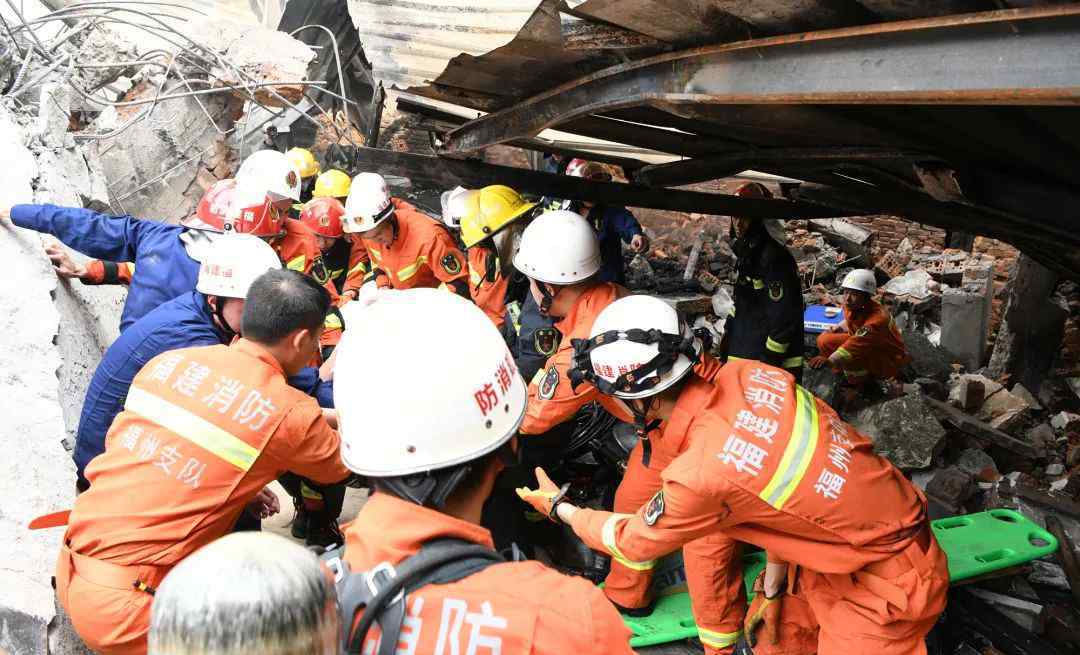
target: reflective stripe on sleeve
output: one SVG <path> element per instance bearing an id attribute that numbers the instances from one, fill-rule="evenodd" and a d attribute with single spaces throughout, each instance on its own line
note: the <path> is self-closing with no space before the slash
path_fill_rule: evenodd
<path id="1" fill-rule="evenodd" d="M 137 387 L 131 387 L 125 403 L 125 409 L 134 412 L 172 432 L 178 436 L 198 446 L 243 471 L 249 471 L 259 455 L 259 450 L 232 434 L 181 407 Z"/>
<path id="2" fill-rule="evenodd" d="M 699 638 L 706 646 L 716 649 L 725 648 L 736 643 L 742 634 L 742 631 L 729 632 L 727 633 L 713 631 L 698 627 Z"/>
<path id="3" fill-rule="evenodd" d="M 804 358 L 800 356 L 798 357 L 793 357 L 783 360 L 782 364 L 782 368 L 788 369 L 791 368 L 796 368 L 804 364 Z"/>
<path id="4" fill-rule="evenodd" d="M 304 255 L 300 255 L 290 260 L 286 263 L 286 268 L 293 271 L 302 272 L 304 271 L 306 259 Z"/>
<path id="5" fill-rule="evenodd" d="M 767 337 L 766 342 L 766 348 L 770 351 L 775 353 L 782 354 L 786 352 L 789 344 L 775 341 L 771 337 Z"/>
<path id="6" fill-rule="evenodd" d="M 427 262 L 427 256 L 421 255 L 412 263 L 399 269 L 397 273 L 398 280 L 403 282 L 409 279 L 416 274 L 420 267 Z"/>
<path id="7" fill-rule="evenodd" d="M 800 483 L 811 461 L 817 445 L 819 426 L 819 418 L 814 397 L 801 386 L 796 386 L 797 401 L 795 423 L 778 468 L 769 482 L 759 495 L 766 502 L 778 510 L 782 508 Z"/>
<path id="8" fill-rule="evenodd" d="M 655 566 L 655 560 L 640 562 L 630 560 L 623 555 L 616 544 L 615 530 L 618 523 L 632 517 L 634 515 L 626 514 L 613 514 L 604 524 L 602 530 L 602 541 L 604 545 L 609 551 L 613 558 L 621 564 L 632 570 L 641 571 L 652 570 Z"/>
<path id="9" fill-rule="evenodd" d="M 840 359 L 851 359 L 852 355 L 844 348 L 839 348 L 834 352 L 834 356 Z"/>

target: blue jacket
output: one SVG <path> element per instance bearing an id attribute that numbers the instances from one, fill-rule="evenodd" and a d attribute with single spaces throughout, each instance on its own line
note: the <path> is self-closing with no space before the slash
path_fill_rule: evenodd
<path id="1" fill-rule="evenodd" d="M 133 262 L 137 273 L 131 282 L 121 319 L 120 330 L 124 331 L 154 308 L 194 289 L 200 264 L 190 257 L 179 237 L 187 229 L 181 226 L 123 216 L 110 216 L 86 209 L 43 205 L 15 205 L 11 211 L 12 222 L 17 226 L 51 234 L 70 247 L 90 257 L 113 262 Z"/>
<path id="2" fill-rule="evenodd" d="M 643 232 L 639 222 L 625 207 L 601 205 L 596 205 L 588 212 L 587 219 L 597 232 L 600 248 L 602 264 L 598 280 L 625 284 L 625 276 L 621 242 L 630 243 L 634 236 Z"/>
<path id="3" fill-rule="evenodd" d="M 108 348 L 89 385 L 80 418 L 73 457 L 76 465 L 80 485 L 89 485 L 82 475 L 88 463 L 105 449 L 105 437 L 115 417 L 122 409 L 134 377 L 147 362 L 159 354 L 175 349 L 226 343 L 228 338 L 214 326 L 210 308 L 204 295 L 196 291 L 191 291 L 161 305 L 136 322 Z M 308 368 L 289 380 L 290 384 L 316 398 L 322 407 L 333 407 L 332 384 L 320 381 L 316 368 Z"/>

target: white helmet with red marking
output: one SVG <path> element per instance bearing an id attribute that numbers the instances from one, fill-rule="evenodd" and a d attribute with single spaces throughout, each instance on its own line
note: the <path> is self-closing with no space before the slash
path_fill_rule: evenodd
<path id="1" fill-rule="evenodd" d="M 380 174 L 364 172 L 359 174 L 353 178 L 345 206 L 345 216 L 342 224 L 346 232 L 357 233 L 367 232 L 377 227 L 394 213 L 394 209 L 385 179 Z"/>
<path id="2" fill-rule="evenodd" d="M 470 462 L 498 449 L 515 435 L 524 415 L 527 394 L 525 385 L 499 331 L 478 307 L 457 295 L 427 288 L 381 293 L 378 299 L 363 310 L 365 320 L 349 323 L 336 353 L 334 396 L 338 410 L 342 460 L 354 473 L 377 478 L 390 478 L 436 471 Z M 372 370 L 380 371 L 379 380 L 371 379 Z M 422 399 L 423 411 L 416 411 L 417 399 Z"/>
<path id="3" fill-rule="evenodd" d="M 258 237 L 248 234 L 231 234 L 215 239 L 208 249 L 200 264 L 196 290 L 206 295 L 233 298 L 245 298 L 252 283 L 265 272 L 281 268 L 281 261 L 271 246 Z"/>
<path id="4" fill-rule="evenodd" d="M 275 202 L 290 200 L 297 203 L 300 199 L 301 185 L 301 173 L 285 154 L 274 150 L 261 150 L 249 155 L 241 165 L 235 177 L 239 185 L 248 184 L 259 188 Z"/>

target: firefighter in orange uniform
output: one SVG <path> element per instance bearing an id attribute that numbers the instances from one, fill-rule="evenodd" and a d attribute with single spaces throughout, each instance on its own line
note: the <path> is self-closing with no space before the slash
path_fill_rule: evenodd
<path id="1" fill-rule="evenodd" d="M 484 311 L 496 326 L 501 329 L 505 320 L 507 302 L 524 299 L 524 277 L 515 274 L 511 261 L 514 228 L 522 223 L 518 220 L 535 210 L 536 204 L 527 202 L 514 190 L 502 185 L 491 185 L 476 191 L 468 191 L 451 198 L 451 204 L 461 204 L 460 235 L 468 257 L 469 291 L 474 303 Z"/>
<path id="2" fill-rule="evenodd" d="M 152 593 L 170 569 L 199 547 L 229 532 L 245 507 L 259 497 L 264 517 L 277 503 L 264 487 L 287 470 L 325 484 L 342 482 L 350 473 L 341 464 L 338 437 L 313 399 L 287 385 L 286 378 L 304 367 L 317 347 L 323 319 L 330 302 L 328 294 L 310 278 L 281 270 L 265 273 L 251 284 L 242 318 L 243 338 L 232 345 L 175 350 L 153 358 L 135 378 L 124 407 L 107 434 L 106 449 L 85 470 L 92 487 L 76 499 L 59 557 L 55 581 L 59 600 L 69 613 L 75 629 L 93 651 L 106 654 L 145 654 Z M 233 272 L 222 267 L 220 277 L 234 279 Z"/>
<path id="3" fill-rule="evenodd" d="M 514 259 L 514 266 L 530 280 L 530 289 L 543 314 L 559 319 L 550 335 L 538 331 L 538 352 L 551 353 L 546 363 L 529 384 L 529 401 L 521 430 L 523 435 L 542 434 L 570 420 L 581 407 L 600 396 L 595 389 L 589 387 L 574 391 L 568 377 L 572 353 L 571 340 L 586 338 L 597 314 L 612 302 L 628 293 L 624 288 L 614 283 L 596 281 L 595 274 L 600 270 L 601 260 L 597 237 L 588 222 L 580 215 L 565 209 L 543 213 L 525 228 L 520 247 Z"/>
<path id="4" fill-rule="evenodd" d="M 793 651 L 788 639 L 816 633 L 816 651 L 825 654 L 925 654 L 924 638 L 945 606 L 948 578 L 946 558 L 929 529 L 925 498 L 897 469 L 874 453 L 870 440 L 839 419 L 831 408 L 794 383 L 790 373 L 752 360 L 729 363 L 710 377 L 701 346 L 674 312 L 659 300 L 636 296 L 614 304 L 597 318 L 590 341 L 578 345 L 575 371 L 616 402 L 625 405 L 645 420 L 665 421 L 661 439 L 682 442 L 681 453 L 661 472 L 662 488 L 632 515 L 577 508 L 564 500 L 565 494 L 539 469 L 540 488 L 519 490 L 519 495 L 540 512 L 566 523 L 591 547 L 634 569 L 648 570 L 656 559 L 694 540 L 715 534 L 766 549 L 769 562 L 754 587 L 760 589 L 746 615 L 743 631 L 757 652 Z"/>
<path id="5" fill-rule="evenodd" d="M 857 387 L 872 378 L 881 379 L 894 378 L 909 360 L 907 350 L 899 331 L 889 312 L 872 298 L 876 290 L 876 281 L 872 271 L 862 269 L 851 271 L 841 284 L 844 291 L 844 321 L 832 332 L 820 334 L 817 341 L 820 355 L 811 359 L 807 364 L 812 368 L 819 368 L 826 364 L 844 374 L 847 384 Z"/>
<path id="6" fill-rule="evenodd" d="M 365 309 L 367 320 L 348 330 L 338 352 L 335 392 L 341 412 L 342 457 L 349 468 L 373 481 L 375 493 L 346 530 L 345 550 L 329 556 L 348 565 L 337 589 L 344 622 L 353 626 L 346 652 L 377 652 L 460 653 L 630 655 L 629 631 L 600 591 L 584 578 L 565 576 L 535 561 L 508 562 L 492 549 L 492 535 L 478 524 L 485 499 L 491 494 L 497 473 L 514 458 L 515 436 L 526 405 L 526 387 L 501 336 L 483 312 L 464 299 L 433 289 L 417 289 L 379 297 Z M 417 554 L 441 557 L 444 564 L 412 578 Z M 370 593 L 381 590 L 393 598 L 382 612 L 371 610 Z M 420 362 L 441 375 L 422 375 L 403 360 Z M 412 398 L 424 398 L 433 412 L 417 412 Z M 408 591 L 398 596 L 393 584 L 408 580 Z M 380 370 L 379 384 L 370 384 L 370 370 Z M 403 387 L 414 395 L 402 396 Z"/>
<path id="7" fill-rule="evenodd" d="M 359 238 L 370 258 L 371 271 L 366 275 L 365 284 L 372 283 L 379 288 L 405 289 L 446 286 L 464 297 L 468 297 L 465 257 L 441 222 L 424 214 L 405 201 L 390 197 L 388 187 L 382 176 L 374 173 L 361 173 L 353 179 L 347 202 L 343 228 Z M 346 291 L 356 288 L 346 283 Z"/>

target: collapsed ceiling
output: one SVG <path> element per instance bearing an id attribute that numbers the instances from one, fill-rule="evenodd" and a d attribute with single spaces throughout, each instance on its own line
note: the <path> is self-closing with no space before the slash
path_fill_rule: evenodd
<path id="1" fill-rule="evenodd" d="M 983 234 L 1008 241 L 1058 271 L 1080 279 L 1080 232 L 1074 228 L 1079 188 L 1071 173 L 1080 165 L 1080 123 L 1075 106 L 1080 98 L 1080 4 L 989 0 L 634 0 L 542 1 L 511 42 L 481 56 L 458 55 L 431 84 L 410 88 L 401 109 L 437 116 L 444 130 L 437 140 L 442 157 L 460 157 L 498 143 L 589 156 L 535 137 L 548 128 L 582 138 L 603 139 L 626 147 L 618 160 L 635 184 L 665 189 L 728 176 L 752 169 L 802 181 L 787 188 L 790 199 L 849 214 L 893 214 L 960 232 Z M 474 119 L 433 111 L 424 98 L 489 113 Z M 638 153 L 667 153 L 668 162 L 634 156 Z"/>

